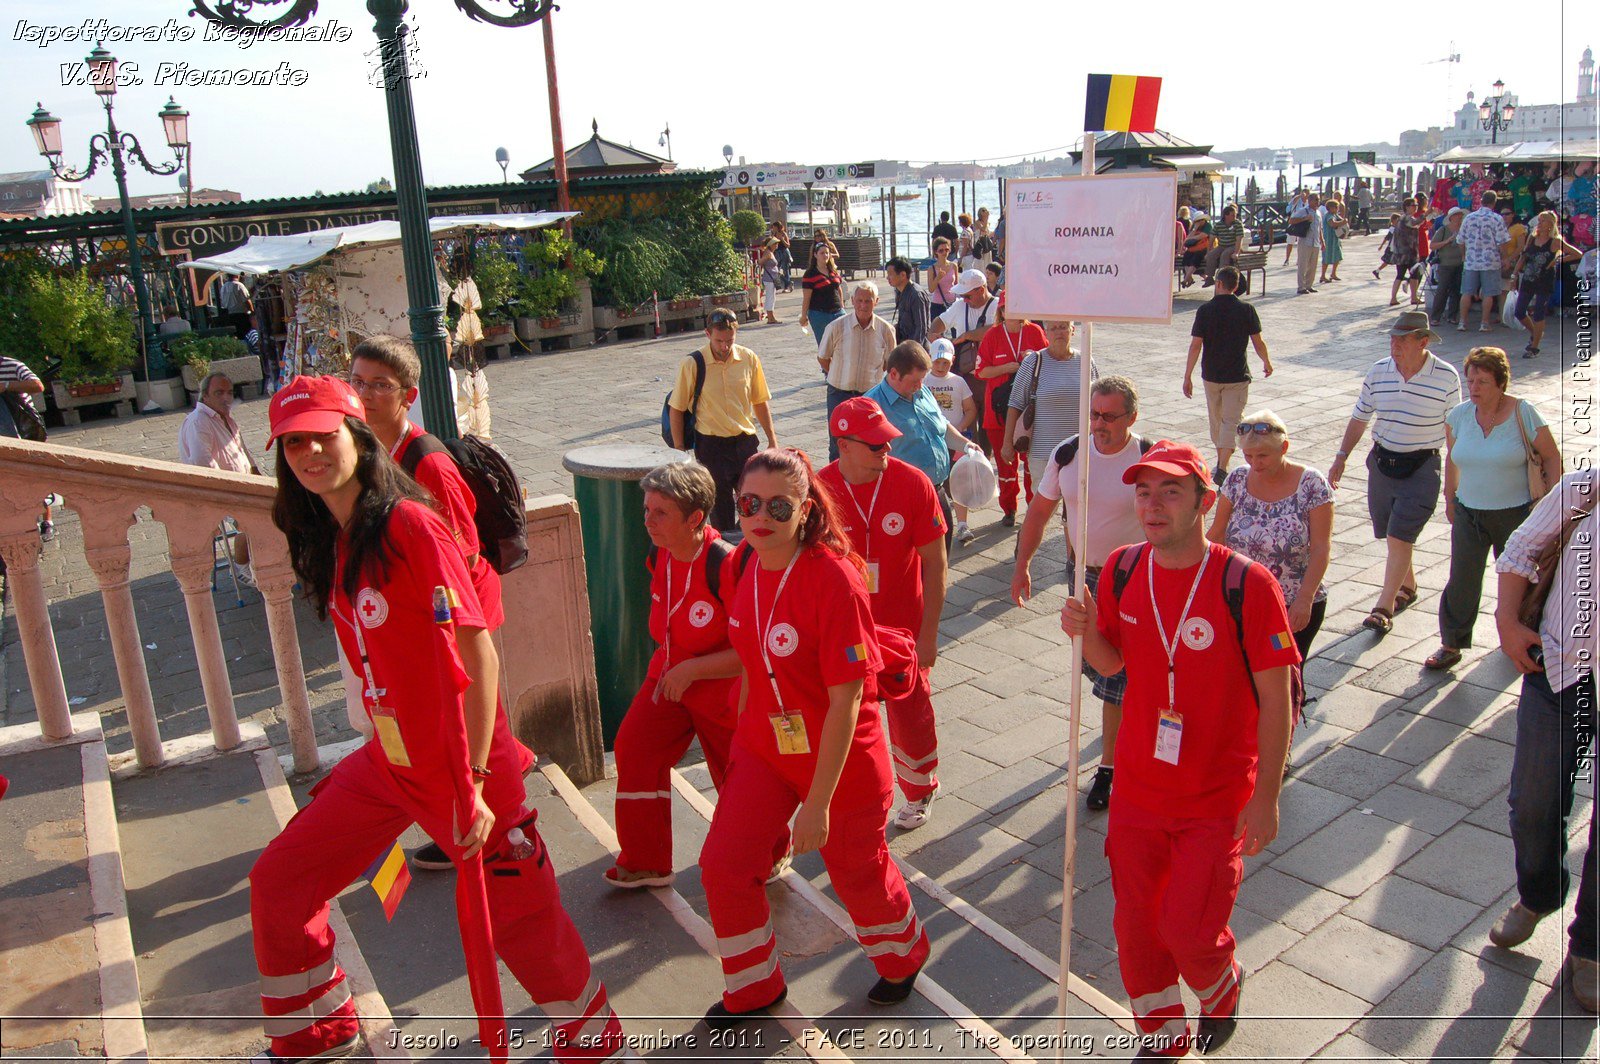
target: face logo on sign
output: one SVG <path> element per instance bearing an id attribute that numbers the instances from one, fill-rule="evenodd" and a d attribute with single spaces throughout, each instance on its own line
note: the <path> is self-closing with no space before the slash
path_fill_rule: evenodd
<path id="1" fill-rule="evenodd" d="M 383 595 L 375 589 L 368 587 L 358 592 L 355 602 L 355 611 L 362 624 L 369 629 L 378 627 L 386 621 L 389 611 L 387 602 Z"/>
<path id="2" fill-rule="evenodd" d="M 892 512 L 884 516 L 882 524 L 883 531 L 889 535 L 897 535 L 905 528 L 905 521 L 903 516 L 898 513 Z"/>
<path id="3" fill-rule="evenodd" d="M 1195 618 L 1186 622 L 1182 634 L 1182 639 L 1185 645 L 1196 651 L 1202 651 L 1210 647 L 1214 640 L 1214 632 L 1210 623 L 1203 618 Z"/>
<path id="4" fill-rule="evenodd" d="M 695 602 L 691 607 L 688 616 L 690 624 L 696 628 L 703 628 L 712 620 L 714 613 L 713 608 L 709 602 L 703 600 Z"/>
<path id="5" fill-rule="evenodd" d="M 772 654 L 779 657 L 788 657 L 798 649 L 798 634 L 795 628 L 787 623 L 781 623 L 771 628 L 766 639 L 768 651 Z"/>

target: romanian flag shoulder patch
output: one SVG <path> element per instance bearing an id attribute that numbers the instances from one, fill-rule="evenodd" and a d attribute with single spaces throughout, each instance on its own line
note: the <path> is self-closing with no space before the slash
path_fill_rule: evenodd
<path id="1" fill-rule="evenodd" d="M 391 921 L 411 881 L 411 876 L 403 849 L 398 842 L 389 851 L 379 857 L 368 869 L 365 876 L 380 902 L 387 920 Z"/>
<path id="2" fill-rule="evenodd" d="M 1157 111 L 1162 79 L 1158 77 L 1123 75 L 1089 74 L 1087 83 L 1084 131 L 1089 132 L 1155 132 Z"/>
<path id="3" fill-rule="evenodd" d="M 438 584 L 433 590 L 432 597 L 432 608 L 435 624 L 446 625 L 452 623 L 454 610 L 460 607 L 460 600 L 454 588 Z"/>
<path id="4" fill-rule="evenodd" d="M 1288 631 L 1273 634 L 1270 638 L 1270 643 L 1273 650 L 1282 651 L 1292 648 L 1294 644 L 1292 636 Z"/>
<path id="5" fill-rule="evenodd" d="M 846 647 L 845 654 L 847 661 L 853 664 L 865 662 L 868 656 L 866 644 L 862 643 Z"/>

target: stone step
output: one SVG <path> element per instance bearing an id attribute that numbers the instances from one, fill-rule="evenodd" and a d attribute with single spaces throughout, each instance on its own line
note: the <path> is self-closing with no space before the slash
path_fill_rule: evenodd
<path id="1" fill-rule="evenodd" d="M 41 739 L 34 723 L 0 729 L 0 765 L 10 784 L 0 815 L 0 945 L 0 1054 L 6 1059 L 51 1058 L 145 1059 L 146 1039 L 129 926 L 117 821 L 113 812 L 107 753 L 97 717 L 92 713 L 73 716 L 74 736 L 59 743 Z"/>
<path id="2" fill-rule="evenodd" d="M 248 875 L 257 856 L 294 813 L 296 806 L 262 728 L 245 723 L 240 746 L 223 754 L 210 747 L 208 738 L 181 739 L 166 744 L 167 762 L 159 769 L 142 772 L 131 766 L 117 774 L 114 803 L 123 838 L 129 911 L 151 1059 L 247 1059 L 263 1048 L 258 976 L 251 936 Z M 363 1032 L 373 1047 L 388 1043 L 387 1008 L 374 990 L 356 943 L 336 902 L 329 923 L 342 935 L 336 956 L 346 972 L 364 1018 Z"/>

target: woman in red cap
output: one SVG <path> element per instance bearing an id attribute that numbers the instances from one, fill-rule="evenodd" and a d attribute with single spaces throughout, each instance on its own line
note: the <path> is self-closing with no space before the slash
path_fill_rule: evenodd
<path id="1" fill-rule="evenodd" d="M 852 553 L 833 501 L 802 454 L 794 449 L 770 449 L 754 455 L 745 466 L 735 503 L 746 539 L 755 549 L 755 561 L 741 578 L 729 621 L 730 638 L 743 667 L 739 713 L 730 761 L 700 865 L 702 881 L 723 967 L 726 991 L 705 1015 L 711 1027 L 733 1025 L 782 1001 L 786 994 L 765 890 L 772 851 L 793 815 L 793 851 L 799 854 L 819 849 L 837 894 L 880 978 L 866 996 L 872 1004 L 887 1005 L 904 1001 L 929 953 L 928 939 L 915 914 L 906 885 L 887 848 L 884 825 L 894 797 L 889 755 L 878 713 L 880 652 L 860 559 Z"/>
<path id="2" fill-rule="evenodd" d="M 504 1060 L 506 1042 L 495 952 L 552 1020 L 556 1060 L 589 1062 L 609 1059 L 624 1050 L 621 1029 L 574 926 L 562 907 L 554 872 L 528 808 L 522 778 L 533 756 L 513 738 L 497 697 L 497 657 L 460 547 L 422 489 L 394 464 L 368 424 L 357 394 L 342 379 L 301 376 L 273 396 L 269 444 L 277 442 L 275 523 L 287 537 L 294 568 L 319 616 L 333 615 L 337 635 L 363 683 L 362 702 L 375 727 L 375 739 L 345 758 L 311 792 L 313 799 L 263 852 L 250 873 L 252 925 L 270 1048 L 257 1060 L 311 1060 L 348 1054 L 358 1042 L 358 1018 L 328 923 L 328 902 L 381 856 L 414 821 L 458 864 L 457 909 L 482 1042 L 496 1060 Z"/>

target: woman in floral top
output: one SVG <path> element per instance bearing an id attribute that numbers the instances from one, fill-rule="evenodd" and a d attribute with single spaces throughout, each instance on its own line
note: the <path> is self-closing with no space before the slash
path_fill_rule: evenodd
<path id="1" fill-rule="evenodd" d="M 1269 410 L 1243 416 L 1237 430 L 1245 465 L 1236 469 L 1224 480 L 1208 537 L 1266 566 L 1280 583 L 1298 650 L 1304 659 L 1325 616 L 1326 591 L 1321 582 L 1330 560 L 1334 493 L 1321 471 L 1286 459 L 1289 442 L 1286 424 Z"/>

